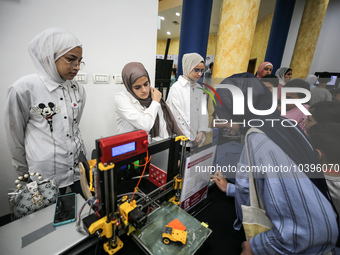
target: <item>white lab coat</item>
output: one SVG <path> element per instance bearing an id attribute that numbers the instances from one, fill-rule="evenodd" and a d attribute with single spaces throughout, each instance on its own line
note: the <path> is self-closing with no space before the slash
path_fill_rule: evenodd
<path id="1" fill-rule="evenodd" d="M 192 143 L 195 139 L 198 133 L 202 131 L 206 133 L 210 132 L 212 130 L 208 127 L 209 123 L 209 118 L 206 103 L 206 96 L 200 88 L 201 86 L 197 83 L 191 88 L 189 81 L 182 76 L 180 76 L 177 82 L 174 83 L 170 89 L 169 94 L 167 99 L 167 103 L 174 116 L 178 126 L 181 130 L 184 135 L 189 138 L 190 142 L 186 143 L 190 148 L 193 144 Z M 204 135 L 202 143 L 205 141 L 205 135 Z"/>
<path id="2" fill-rule="evenodd" d="M 165 120 L 164 121 L 163 111 L 160 104 L 156 101 L 152 101 L 148 108 L 142 106 L 139 101 L 128 92 L 124 91 L 116 94 L 114 101 L 115 105 L 116 114 L 117 130 L 116 129 L 117 134 L 128 132 L 139 129 L 145 130 L 149 135 L 154 123 L 158 113 L 159 117 L 159 137 L 163 138 L 167 138 L 169 137 Z"/>

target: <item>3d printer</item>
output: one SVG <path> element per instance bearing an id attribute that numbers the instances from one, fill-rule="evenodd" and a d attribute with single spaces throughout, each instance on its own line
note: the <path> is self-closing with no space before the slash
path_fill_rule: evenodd
<path id="1" fill-rule="evenodd" d="M 148 223 L 148 214 L 151 205 L 152 210 L 160 208 L 159 202 L 162 198 L 167 200 L 171 197 L 171 204 L 178 204 L 180 199 L 181 183 L 183 176 L 183 169 L 185 157 L 185 142 L 187 138 L 183 136 L 173 137 L 157 142 L 150 144 L 148 142 L 148 136 L 146 132 L 142 130 L 135 131 L 101 139 L 96 140 L 96 162 L 91 161 L 89 170 L 90 185 L 88 194 L 94 195 L 96 201 L 93 205 L 95 212 L 82 220 L 85 228 L 90 235 L 96 234 L 107 241 L 104 244 L 104 250 L 109 254 L 114 254 L 124 246 L 119 236 L 143 229 Z M 117 193 L 118 180 L 121 178 L 121 174 L 124 169 L 139 167 L 143 167 L 143 172 L 140 177 L 141 179 L 150 165 L 150 156 L 165 150 L 169 150 L 168 164 L 165 184 L 160 183 L 159 187 L 147 194 L 138 189 L 138 183 L 131 197 L 127 196 L 120 197 Z M 138 194 L 139 200 L 134 199 L 134 194 Z M 175 210 L 183 211 L 177 205 Z M 181 151 L 180 140 L 184 144 Z"/>

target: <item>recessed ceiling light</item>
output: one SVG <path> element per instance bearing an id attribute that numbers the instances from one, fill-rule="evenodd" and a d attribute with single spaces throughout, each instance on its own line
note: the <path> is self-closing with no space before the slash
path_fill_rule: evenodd
<path id="1" fill-rule="evenodd" d="M 180 13 L 178 12 L 176 12 L 176 16 L 180 16 Z"/>
<path id="2" fill-rule="evenodd" d="M 162 20 L 164 20 L 166 19 L 162 16 L 160 16 L 161 21 Z"/>
<path id="3" fill-rule="evenodd" d="M 171 32 L 167 31 L 167 34 L 170 35 L 171 35 Z"/>

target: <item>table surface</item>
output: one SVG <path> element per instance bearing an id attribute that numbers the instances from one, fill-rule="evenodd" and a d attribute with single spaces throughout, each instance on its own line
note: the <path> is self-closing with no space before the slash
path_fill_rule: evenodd
<path id="1" fill-rule="evenodd" d="M 8 255 L 28 254 L 59 254 L 73 246 L 87 237 L 77 231 L 75 227 L 76 222 L 73 222 L 55 227 L 55 230 L 49 233 L 43 237 L 22 248 L 22 237 L 27 235 L 53 222 L 55 203 L 41 210 L 5 225 L 0 228 L 0 253 Z M 77 198 L 77 211 L 78 213 L 85 201 L 78 193 Z M 82 217 L 84 217 L 88 214 L 89 208 L 87 204 L 82 213 Z"/>

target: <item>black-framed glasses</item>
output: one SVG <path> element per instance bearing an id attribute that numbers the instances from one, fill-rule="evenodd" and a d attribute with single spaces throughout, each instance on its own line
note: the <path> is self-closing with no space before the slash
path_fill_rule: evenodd
<path id="1" fill-rule="evenodd" d="M 70 69 L 71 67 L 72 69 L 77 67 L 79 64 L 79 68 L 80 70 L 84 68 L 85 67 L 85 63 L 84 61 L 78 62 L 74 60 L 69 61 L 69 60 L 64 59 L 66 58 L 62 58 L 64 61 L 70 65 Z"/>
<path id="2" fill-rule="evenodd" d="M 202 69 L 196 68 L 195 68 L 191 71 L 194 71 L 196 73 L 202 73 L 202 74 L 207 71 L 207 68 Z"/>

